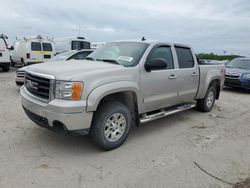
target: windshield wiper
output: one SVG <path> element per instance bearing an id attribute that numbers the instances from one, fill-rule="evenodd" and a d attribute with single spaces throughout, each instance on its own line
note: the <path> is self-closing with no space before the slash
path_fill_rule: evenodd
<path id="1" fill-rule="evenodd" d="M 92 57 L 87 57 L 84 59 L 88 60 L 95 61 Z"/>
<path id="2" fill-rule="evenodd" d="M 110 59 L 96 59 L 97 61 L 101 61 L 115 64 L 120 65 L 116 60 Z"/>

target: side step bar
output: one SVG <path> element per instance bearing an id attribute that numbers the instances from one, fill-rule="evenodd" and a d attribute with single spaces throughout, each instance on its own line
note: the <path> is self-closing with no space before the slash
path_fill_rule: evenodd
<path id="1" fill-rule="evenodd" d="M 140 123 L 145 123 L 158 119 L 174 114 L 180 112 L 188 110 L 193 108 L 197 105 L 193 104 L 185 104 L 180 106 L 179 106 L 173 109 L 167 111 L 163 109 L 159 112 L 151 115 L 144 115 L 144 116 L 140 118 Z"/>

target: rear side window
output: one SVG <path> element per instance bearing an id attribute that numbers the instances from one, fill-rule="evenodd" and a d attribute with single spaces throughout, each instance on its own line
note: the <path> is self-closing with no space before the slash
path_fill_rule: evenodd
<path id="1" fill-rule="evenodd" d="M 149 58 L 150 60 L 153 59 L 160 58 L 165 60 L 167 64 L 167 69 L 174 69 L 174 65 L 172 53 L 171 48 L 168 46 L 160 46 L 156 48 L 155 48 L 151 54 Z"/>
<path id="2" fill-rule="evenodd" d="M 194 60 L 193 55 L 191 51 L 191 49 L 187 48 L 179 47 L 175 47 L 178 59 L 179 67 L 179 68 L 183 69 L 184 68 L 190 68 L 194 67 Z"/>
<path id="3" fill-rule="evenodd" d="M 72 50 L 77 50 L 86 49 L 90 49 L 90 43 L 89 42 L 79 41 L 72 41 Z"/>
<path id="4" fill-rule="evenodd" d="M 52 51 L 52 47 L 51 43 L 42 43 L 43 47 L 43 51 Z"/>
<path id="5" fill-rule="evenodd" d="M 41 51 L 42 50 L 41 47 L 41 43 L 37 42 L 31 42 L 31 50 L 34 51 Z"/>

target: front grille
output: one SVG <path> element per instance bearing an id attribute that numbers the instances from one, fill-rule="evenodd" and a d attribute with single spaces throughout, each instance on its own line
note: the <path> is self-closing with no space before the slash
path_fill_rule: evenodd
<path id="1" fill-rule="evenodd" d="M 240 75 L 227 75 L 226 73 L 226 78 L 235 78 L 236 79 L 240 77 Z"/>
<path id="2" fill-rule="evenodd" d="M 50 88 L 50 79 L 45 78 L 34 75 L 26 72 L 25 77 L 25 85 L 28 91 L 35 96 L 36 96 L 43 99 L 49 100 Z"/>
<path id="3" fill-rule="evenodd" d="M 228 86 L 240 87 L 241 85 L 241 83 L 239 79 L 235 79 L 227 78 L 225 80 L 225 85 Z"/>
<path id="4" fill-rule="evenodd" d="M 21 78 L 25 77 L 25 71 L 17 71 L 16 74 L 17 77 L 23 77 Z"/>

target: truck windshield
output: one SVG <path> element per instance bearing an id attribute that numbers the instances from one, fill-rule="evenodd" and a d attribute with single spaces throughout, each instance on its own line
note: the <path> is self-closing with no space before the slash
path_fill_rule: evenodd
<path id="1" fill-rule="evenodd" d="M 235 68 L 246 69 L 250 70 L 250 59 L 236 59 L 232 60 L 229 64 L 228 62 L 227 68 Z"/>
<path id="2" fill-rule="evenodd" d="M 86 59 L 98 61 L 104 61 L 110 63 L 116 63 L 122 65 L 126 67 L 130 67 L 134 66 L 138 63 L 142 56 L 145 51 L 149 45 L 150 44 L 135 42 L 111 42 L 113 43 L 108 43 L 103 46 L 99 48 L 88 56 L 87 57 Z"/>

